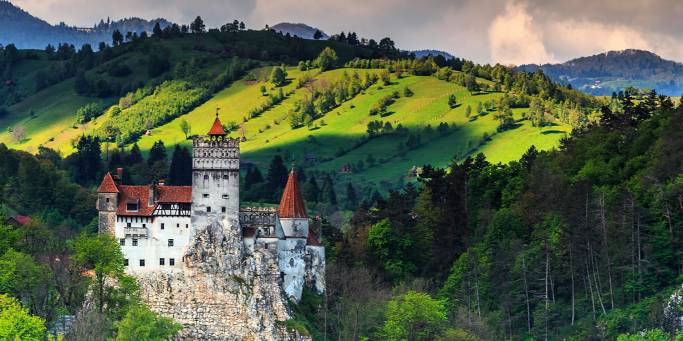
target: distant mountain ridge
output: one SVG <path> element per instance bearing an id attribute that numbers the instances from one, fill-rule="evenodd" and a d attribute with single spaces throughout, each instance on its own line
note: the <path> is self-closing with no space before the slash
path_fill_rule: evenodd
<path id="1" fill-rule="evenodd" d="M 649 51 L 633 49 L 618 51 L 611 51 L 591 56 L 577 58 L 560 64 L 547 64 L 539 65 L 535 64 L 519 65 L 517 69 L 529 72 L 533 72 L 540 68 L 546 74 L 555 80 L 566 84 L 570 84 L 575 88 L 596 95 L 609 95 L 614 91 L 618 91 L 630 86 L 638 88 L 648 88 L 655 89 L 660 93 L 673 96 L 679 96 L 683 91 L 683 64 L 665 59 Z"/>
<path id="2" fill-rule="evenodd" d="M 314 39 L 315 32 L 318 30 L 321 32 L 321 40 L 325 40 L 329 38 L 329 36 L 321 30 L 303 23 L 293 23 L 283 22 L 271 26 L 271 30 L 272 29 L 283 34 L 287 34 L 288 33 L 292 36 L 296 36 L 300 38 L 307 39 Z"/>
<path id="3" fill-rule="evenodd" d="M 446 59 L 453 59 L 456 57 L 451 54 L 447 52 L 439 50 L 425 49 L 423 50 L 419 50 L 409 51 L 412 53 L 418 58 L 426 57 L 430 55 L 434 57 L 438 56 L 442 56 Z"/>
<path id="4" fill-rule="evenodd" d="M 154 26 L 158 21 L 162 29 L 172 23 L 162 18 L 150 20 L 132 17 L 116 21 L 102 20 L 92 27 L 74 27 L 61 23 L 57 25 L 52 25 L 41 19 L 36 17 L 7 1 L 0 0 L 0 44 L 4 45 L 13 44 L 20 49 L 43 49 L 49 44 L 56 45 L 60 43 L 69 43 L 78 47 L 87 43 L 95 46 L 100 42 L 110 42 L 112 32 L 117 29 L 125 35 L 128 32 L 140 33 L 144 31 L 151 32 Z"/>

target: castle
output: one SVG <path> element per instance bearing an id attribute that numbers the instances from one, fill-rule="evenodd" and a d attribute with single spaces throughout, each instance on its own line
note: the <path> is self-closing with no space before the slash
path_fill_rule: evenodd
<path id="1" fill-rule="evenodd" d="M 192 186 L 168 186 L 162 181 L 143 186 L 123 184 L 123 170 L 118 168 L 116 176 L 109 173 L 105 175 L 98 189 L 99 232 L 113 234 L 119 242 L 125 259 L 124 265 L 127 273 L 139 276 L 152 273 L 170 273 L 183 271 L 184 264 L 183 260 L 197 233 L 216 222 L 229 221 L 228 228 L 239 229 L 245 252 L 253 254 L 255 250 L 271 253 L 276 257 L 280 275 L 280 285 L 286 296 L 299 301 L 305 285 L 320 293 L 324 292 L 325 250 L 319 239 L 309 227 L 309 221 L 294 169 L 290 173 L 278 208 L 240 208 L 239 194 L 240 140 L 228 138 L 217 115 L 211 128 L 207 135 L 193 138 L 192 163 Z"/>

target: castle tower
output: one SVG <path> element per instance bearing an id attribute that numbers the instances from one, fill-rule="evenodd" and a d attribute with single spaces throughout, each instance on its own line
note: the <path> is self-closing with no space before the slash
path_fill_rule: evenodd
<path id="1" fill-rule="evenodd" d="M 286 238 L 308 238 L 309 219 L 306 212 L 305 203 L 298 184 L 296 173 L 293 168 L 290 173 L 283 193 L 278 211 L 278 215 L 280 219 L 284 234 Z"/>
<path id="2" fill-rule="evenodd" d="M 207 135 L 194 138 L 192 156 L 193 167 L 192 184 L 192 212 L 191 223 L 196 228 L 203 228 L 211 222 L 227 217 L 238 221 L 239 207 L 239 140 L 227 138 L 217 113 L 213 125 Z"/>
<path id="3" fill-rule="evenodd" d="M 298 183 L 296 176 L 296 172 L 292 170 L 289 175 L 278 210 L 278 214 L 284 235 L 284 238 L 278 241 L 278 261 L 283 281 L 283 290 L 287 296 L 297 301 L 301 300 L 302 291 L 305 284 L 306 270 L 306 248 L 308 235 L 309 223 L 308 217 L 306 213 L 305 204 Z"/>
<path id="4" fill-rule="evenodd" d="M 115 230 L 116 217 L 116 213 L 118 205 L 118 197 L 119 191 L 117 186 L 111 173 L 107 172 L 104 177 L 97 191 L 98 195 L 96 206 L 98 211 L 99 217 L 98 232 L 102 233 L 107 232 L 114 234 Z"/>

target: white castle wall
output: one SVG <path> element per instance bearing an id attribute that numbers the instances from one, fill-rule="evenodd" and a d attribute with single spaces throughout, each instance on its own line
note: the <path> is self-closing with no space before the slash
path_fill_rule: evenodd
<path id="1" fill-rule="evenodd" d="M 283 281 L 282 289 L 288 297 L 293 297 L 296 301 L 300 300 L 305 282 L 306 270 L 305 253 L 306 255 L 306 239 L 300 238 L 289 238 L 279 240 L 277 244 L 278 250 L 278 262 Z"/>
<path id="2" fill-rule="evenodd" d="M 286 237 L 307 238 L 309 231 L 309 218 L 279 218 L 281 227 Z"/>
<path id="3" fill-rule="evenodd" d="M 115 237 L 119 240 L 124 257 L 128 261 L 127 272 L 134 274 L 157 271 L 174 271 L 182 267 L 182 258 L 194 233 L 190 217 L 161 217 L 149 218 L 118 216 L 115 226 Z M 160 265 L 160 258 L 164 258 L 164 265 Z M 140 265 L 140 259 L 145 261 L 144 267 Z M 170 259 L 174 260 L 175 264 L 170 266 Z M 173 240 L 173 246 L 169 246 L 169 240 Z M 137 239 L 137 246 L 133 245 Z M 160 225 L 164 224 L 163 230 Z"/>

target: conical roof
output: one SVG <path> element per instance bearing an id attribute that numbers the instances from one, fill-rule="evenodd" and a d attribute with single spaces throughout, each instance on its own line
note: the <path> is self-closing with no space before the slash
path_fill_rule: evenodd
<path id="1" fill-rule="evenodd" d="M 216 113 L 216 117 L 214 121 L 213 125 L 208 133 L 209 136 L 223 136 L 227 135 L 218 116 Z"/>
<path id="2" fill-rule="evenodd" d="M 97 191 L 99 193 L 119 193 L 118 187 L 116 185 L 110 172 L 107 172 L 104 177 Z"/>
<path id="3" fill-rule="evenodd" d="M 289 175 L 281 200 L 278 212 L 279 218 L 307 218 L 305 203 L 299 187 L 295 171 L 293 169 Z"/>

